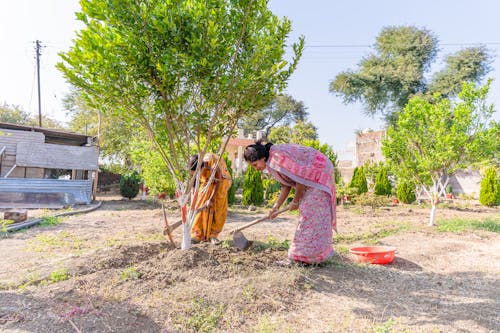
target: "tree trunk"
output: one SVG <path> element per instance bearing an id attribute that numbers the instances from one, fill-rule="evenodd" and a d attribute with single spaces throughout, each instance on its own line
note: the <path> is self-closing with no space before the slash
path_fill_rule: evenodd
<path id="1" fill-rule="evenodd" d="M 432 201 L 432 205 L 431 210 L 429 222 L 428 226 L 434 226 L 435 212 L 436 214 L 437 204 L 434 202 L 436 201 Z"/>
<path id="2" fill-rule="evenodd" d="M 191 247 L 191 237 L 189 223 L 183 223 L 183 234 L 181 248 L 183 250 L 189 250 Z"/>

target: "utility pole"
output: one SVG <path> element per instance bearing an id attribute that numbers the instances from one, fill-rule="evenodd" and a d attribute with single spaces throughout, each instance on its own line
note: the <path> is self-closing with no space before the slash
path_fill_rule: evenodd
<path id="1" fill-rule="evenodd" d="M 40 65 L 41 45 L 41 41 L 37 40 L 36 41 L 36 51 L 37 71 L 38 91 L 38 102 L 39 122 L 39 127 L 42 127 L 42 123 L 41 104 L 41 96 L 40 77 Z"/>

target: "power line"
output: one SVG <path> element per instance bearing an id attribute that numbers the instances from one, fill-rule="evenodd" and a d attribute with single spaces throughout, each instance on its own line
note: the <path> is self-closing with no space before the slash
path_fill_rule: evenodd
<path id="1" fill-rule="evenodd" d="M 313 44 L 309 45 L 306 43 L 305 47 L 310 48 L 365 48 L 374 47 L 376 44 Z M 438 46 L 493 46 L 500 45 L 500 42 L 493 41 L 495 42 L 487 42 L 481 43 L 482 42 L 459 43 L 439 43 Z M 418 45 L 425 45 L 423 44 L 410 44 L 415 46 Z"/>

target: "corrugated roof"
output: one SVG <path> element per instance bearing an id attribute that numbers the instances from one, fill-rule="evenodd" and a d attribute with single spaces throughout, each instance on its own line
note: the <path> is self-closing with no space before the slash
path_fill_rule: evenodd
<path id="1" fill-rule="evenodd" d="M 33 126 L 28 126 L 9 123 L 0 122 L 0 128 L 16 130 L 25 131 L 39 132 L 44 134 L 45 136 L 46 143 L 66 144 L 70 144 L 80 146 L 86 145 L 88 142 L 88 138 L 92 138 L 92 136 L 89 136 L 72 132 L 56 129 L 50 129 L 41 127 Z"/>

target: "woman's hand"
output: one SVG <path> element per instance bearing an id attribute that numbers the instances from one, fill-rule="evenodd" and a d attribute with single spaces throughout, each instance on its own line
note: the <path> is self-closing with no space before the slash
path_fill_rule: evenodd
<path id="1" fill-rule="evenodd" d="M 211 208 L 213 206 L 213 202 L 212 199 L 210 199 L 206 201 L 205 206 L 207 208 Z"/>
<path id="2" fill-rule="evenodd" d="M 271 210 L 269 211 L 268 215 L 268 219 L 273 219 L 278 215 L 279 207 L 273 206 Z"/>

